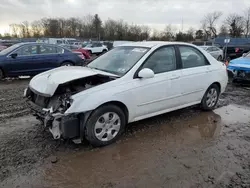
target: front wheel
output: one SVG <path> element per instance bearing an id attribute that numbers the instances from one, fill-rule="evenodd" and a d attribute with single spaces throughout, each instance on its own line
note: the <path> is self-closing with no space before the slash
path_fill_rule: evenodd
<path id="1" fill-rule="evenodd" d="M 203 97 L 202 102 L 201 100 L 201 105 L 202 109 L 207 111 L 212 110 L 214 109 L 218 101 L 220 93 L 220 89 L 219 88 L 216 84 L 214 84 L 210 86 L 207 90 Z"/>
<path id="2" fill-rule="evenodd" d="M 106 105 L 100 107 L 93 112 L 90 117 L 86 123 L 86 127 L 85 136 L 87 140 L 88 140 L 90 144 L 96 147 L 108 145 L 116 141 L 119 137 L 124 131 L 126 123 L 126 119 L 123 111 L 118 107 L 114 105 Z"/>
<path id="3" fill-rule="evenodd" d="M 60 65 L 63 66 L 71 66 L 74 65 L 70 62 L 64 62 Z"/>

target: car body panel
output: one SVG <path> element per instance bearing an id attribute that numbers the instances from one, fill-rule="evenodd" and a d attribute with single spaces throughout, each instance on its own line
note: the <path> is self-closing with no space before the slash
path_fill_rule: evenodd
<path id="1" fill-rule="evenodd" d="M 91 111 L 108 102 L 118 102 L 124 104 L 128 111 L 128 122 L 131 122 L 150 117 L 181 108 L 200 103 L 204 94 L 211 84 L 215 83 L 220 85 L 221 92 L 224 92 L 227 84 L 228 79 L 225 65 L 215 59 L 208 53 L 204 50 L 200 49 L 194 45 L 190 44 L 174 42 L 136 42 L 122 45 L 120 46 L 150 47 L 150 48 L 134 66 L 123 76 L 112 81 L 98 85 L 77 93 L 71 96 L 72 102 L 71 106 L 66 110 L 64 115 L 83 113 Z M 138 70 L 147 59 L 153 52 L 161 47 L 170 45 L 173 46 L 185 45 L 199 50 L 205 57 L 208 61 L 210 65 L 176 70 L 157 74 L 152 78 L 144 79 L 137 77 Z M 67 74 L 66 68 L 64 69 L 55 69 L 52 71 L 39 75 L 31 80 L 30 85 L 33 89 L 42 93 L 49 91 L 51 95 L 58 84 L 81 77 L 85 77 L 90 75 L 97 74 L 97 71 L 84 68 L 81 70 L 67 69 L 71 74 Z M 46 88 L 41 86 L 42 83 L 47 83 L 50 88 L 46 90 Z M 104 72 L 98 72 L 98 74 L 104 74 Z M 106 75 L 116 76 L 108 73 Z M 52 78 L 47 78 L 50 74 Z M 66 74 L 68 78 L 63 78 Z M 55 84 L 49 85 L 50 82 Z"/>
<path id="2" fill-rule="evenodd" d="M 219 48 L 215 46 L 200 46 L 201 48 L 205 50 L 210 54 L 216 59 L 220 59 L 219 58 L 222 60 L 224 56 L 223 52 L 224 51 Z"/>
<path id="3" fill-rule="evenodd" d="M 236 81 L 250 81 L 250 57 L 241 57 L 230 61 L 227 67 L 227 69 L 229 73 L 230 77 L 231 77 Z"/>

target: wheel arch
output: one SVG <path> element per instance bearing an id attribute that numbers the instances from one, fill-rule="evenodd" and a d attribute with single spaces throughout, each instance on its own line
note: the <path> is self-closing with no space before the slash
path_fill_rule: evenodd
<path id="1" fill-rule="evenodd" d="M 64 63 L 68 62 L 73 64 L 74 66 L 75 64 L 76 63 L 71 60 L 65 60 L 63 61 L 62 61 L 60 65 L 62 65 Z"/>
<path id="2" fill-rule="evenodd" d="M 126 123 L 128 123 L 129 117 L 129 111 L 127 107 L 123 102 L 119 101 L 110 101 L 106 102 L 98 106 L 96 109 L 101 107 L 107 105 L 111 104 L 120 107 L 118 108 L 122 108 L 120 109 L 124 112 L 126 119 Z"/>
<path id="3" fill-rule="evenodd" d="M 3 73 L 3 77 L 7 76 L 6 75 L 6 73 L 2 66 L 0 66 L 0 69 Z"/>
<path id="4" fill-rule="evenodd" d="M 219 89 L 219 92 L 221 92 L 221 84 L 219 82 L 215 82 L 213 83 L 208 87 L 211 87 L 213 85 L 217 85 Z"/>

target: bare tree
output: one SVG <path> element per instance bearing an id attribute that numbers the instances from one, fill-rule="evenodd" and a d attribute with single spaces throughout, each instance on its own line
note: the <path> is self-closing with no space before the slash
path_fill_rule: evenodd
<path id="1" fill-rule="evenodd" d="M 233 37 L 240 37 L 242 34 L 244 30 L 244 20 L 242 16 L 237 14 L 231 14 L 226 18 L 225 23 L 229 28 L 230 35 Z"/>
<path id="2" fill-rule="evenodd" d="M 169 25 L 166 26 L 162 34 L 162 39 L 167 41 L 171 41 L 174 40 L 175 34 L 176 29 L 169 24 Z"/>
<path id="3" fill-rule="evenodd" d="M 10 30 L 11 32 L 13 37 L 18 37 L 19 29 L 19 25 L 17 24 L 10 24 L 9 28 L 10 26 Z"/>
<path id="4" fill-rule="evenodd" d="M 214 37 L 217 37 L 216 23 L 222 15 L 222 12 L 216 11 L 209 13 L 206 15 L 204 17 L 202 21 L 202 27 L 206 34 Z"/>
<path id="5" fill-rule="evenodd" d="M 34 37 L 40 37 L 42 34 L 42 29 L 41 22 L 39 21 L 33 21 L 31 24 L 31 30 Z"/>
<path id="6" fill-rule="evenodd" d="M 227 26 L 223 24 L 224 25 L 221 25 L 220 29 L 219 36 L 227 36 L 228 34 L 228 30 Z"/>
<path id="7" fill-rule="evenodd" d="M 248 37 L 250 33 L 250 7 L 246 10 L 244 18 L 244 33 L 245 37 Z"/>

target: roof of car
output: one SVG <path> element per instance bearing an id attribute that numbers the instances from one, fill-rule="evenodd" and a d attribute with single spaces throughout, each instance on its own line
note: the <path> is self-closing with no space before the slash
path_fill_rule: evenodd
<path id="1" fill-rule="evenodd" d="M 171 45 L 172 43 L 172 45 L 175 44 L 183 44 L 193 46 L 195 46 L 189 43 L 177 42 L 173 42 L 157 41 L 144 41 L 142 42 L 131 42 L 131 43 L 129 42 L 125 44 L 119 45 L 122 46 L 128 46 L 143 47 L 151 48 L 155 46 Z"/>

